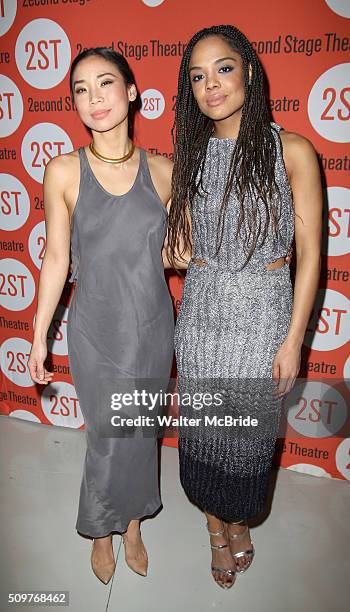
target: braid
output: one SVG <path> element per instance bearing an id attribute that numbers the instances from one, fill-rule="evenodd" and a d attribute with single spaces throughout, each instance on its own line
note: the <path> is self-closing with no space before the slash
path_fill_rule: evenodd
<path id="1" fill-rule="evenodd" d="M 244 240 L 244 247 L 247 257 L 245 266 L 252 256 L 260 237 L 265 240 L 270 222 L 274 233 L 278 232 L 279 206 L 280 192 L 275 179 L 276 145 L 270 123 L 270 113 L 264 90 L 264 73 L 256 52 L 243 33 L 232 25 L 220 25 L 203 29 L 194 35 L 187 46 L 180 66 L 174 124 L 172 130 L 174 149 L 174 168 L 172 180 L 172 204 L 169 215 L 168 238 L 169 261 L 175 266 L 179 237 L 183 239 L 183 250 L 179 253 L 180 259 L 191 244 L 190 227 L 186 212 L 187 205 L 192 210 L 194 197 L 202 186 L 202 174 L 208 142 L 214 130 L 213 121 L 204 115 L 200 110 L 193 94 L 189 76 L 189 65 L 192 52 L 197 42 L 211 36 L 218 36 L 224 39 L 242 58 L 245 94 L 239 132 L 230 163 L 227 181 L 220 209 L 217 239 L 217 254 L 222 243 L 225 215 L 231 193 L 233 189 L 239 198 L 240 206 L 237 235 L 241 233 L 241 229 L 244 223 L 247 231 Z M 266 214 L 266 222 L 262 228 L 261 216 L 257 203 L 258 197 L 262 200 Z M 249 64 L 252 69 L 251 83 L 249 81 Z M 248 207 L 244 206 L 246 200 L 252 204 Z"/>

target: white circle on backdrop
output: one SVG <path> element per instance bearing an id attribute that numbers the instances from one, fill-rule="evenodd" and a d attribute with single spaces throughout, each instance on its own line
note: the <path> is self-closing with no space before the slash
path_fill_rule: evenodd
<path id="1" fill-rule="evenodd" d="M 327 5 L 329 6 L 329 8 L 339 15 L 343 17 L 350 18 L 350 4 L 349 0 L 325 0 Z"/>
<path id="2" fill-rule="evenodd" d="M 7 137 L 16 131 L 22 121 L 23 115 L 23 100 L 19 89 L 12 79 L 0 73 L 0 137 Z"/>
<path id="3" fill-rule="evenodd" d="M 43 177 L 46 165 L 50 159 L 60 154 L 69 152 L 73 150 L 72 142 L 66 132 L 58 125 L 51 123 L 37 123 L 28 130 L 23 139 L 21 149 L 21 154 L 24 167 L 30 176 L 39 183 L 43 183 Z"/>
<path id="4" fill-rule="evenodd" d="M 0 261 L 0 279 L 2 287 L 0 294 L 0 305 L 9 310 L 14 311 L 18 311 L 26 309 L 33 301 L 35 294 L 35 283 L 32 275 L 29 269 L 21 261 L 11 258 L 5 258 Z"/>
<path id="5" fill-rule="evenodd" d="M 304 344 L 314 350 L 323 351 L 328 351 L 336 349 L 344 345 L 350 338 L 350 301 L 346 296 L 339 292 L 331 289 L 324 289 L 320 288 L 317 293 L 312 316 L 307 329 L 304 340 Z"/>
<path id="6" fill-rule="evenodd" d="M 48 351 L 56 355 L 68 355 L 67 338 L 67 320 L 69 308 L 59 304 L 55 312 L 47 334 L 47 343 Z"/>
<path id="7" fill-rule="evenodd" d="M 12 25 L 14 21 L 16 15 L 17 9 L 17 0 L 2 0 L 0 3 L 0 36 L 4 35 L 8 31 Z"/>
<path id="8" fill-rule="evenodd" d="M 350 190 L 344 187 L 334 186 L 327 189 L 328 211 L 328 240 L 322 241 L 323 245 L 324 253 L 330 256 L 338 256 L 350 253 Z"/>
<path id="9" fill-rule="evenodd" d="M 42 262 L 46 246 L 46 238 L 45 221 L 41 221 L 33 227 L 30 233 L 28 240 L 28 248 L 31 258 L 33 262 L 40 271 Z"/>
<path id="10" fill-rule="evenodd" d="M 150 7 L 156 7 L 160 5 L 165 1 L 163 0 L 142 0 L 142 2 L 146 5 Z"/>
<path id="11" fill-rule="evenodd" d="M 308 113 L 310 121 L 313 127 L 321 136 L 330 141 L 343 143 L 350 141 L 350 90 L 349 83 L 350 63 L 343 63 L 334 66 L 323 73 L 315 82 L 310 92 L 308 100 Z"/>
<path id="12" fill-rule="evenodd" d="M 36 385 L 32 379 L 31 379 L 28 367 L 28 360 L 31 348 L 31 343 L 24 339 L 19 337 L 11 337 L 4 341 L 1 346 L 1 370 L 8 380 L 21 387 L 28 387 Z"/>
<path id="13" fill-rule="evenodd" d="M 343 397 L 337 389 L 323 382 L 309 380 L 309 381 L 297 384 L 288 395 L 285 400 L 285 406 L 288 422 L 294 430 L 300 433 L 304 436 L 314 438 L 322 438 L 332 436 L 342 428 L 347 419 L 347 405 Z"/>
<path id="14" fill-rule="evenodd" d="M 10 412 L 8 416 L 18 418 L 23 420 L 32 421 L 37 423 L 41 423 L 40 419 L 37 416 L 30 412 L 26 410 L 20 409 L 16 409 L 11 412 Z M 27 436 L 27 432 L 26 430 L 26 434 Z"/>
<path id="15" fill-rule="evenodd" d="M 350 356 L 349 356 L 346 361 L 344 365 L 343 374 L 344 381 L 347 387 L 350 389 Z"/>
<path id="16" fill-rule="evenodd" d="M 84 424 L 84 420 L 74 386 L 68 382 L 62 381 L 53 381 L 44 387 L 41 397 L 41 403 L 42 409 L 46 417 L 52 424 L 65 427 L 78 428 Z"/>
<path id="17" fill-rule="evenodd" d="M 30 212 L 30 200 L 26 189 L 22 183 L 14 176 L 9 174 L 4 173 L 0 175 L 0 229 L 8 231 L 15 230 L 23 226 L 27 220 Z"/>
<path id="18" fill-rule="evenodd" d="M 17 39 L 15 49 L 15 53 L 16 63 L 19 71 L 24 80 L 32 86 L 39 89 L 49 89 L 54 87 L 62 81 L 66 75 L 70 66 L 71 56 L 71 49 L 69 40 L 65 32 L 59 24 L 49 19 L 40 18 L 31 21 L 24 26 Z"/>
<path id="19" fill-rule="evenodd" d="M 313 464 L 303 463 L 298 463 L 288 466 L 287 465 L 287 469 L 298 472 L 299 473 L 306 474 L 318 477 L 323 477 L 332 478 L 331 474 L 330 474 L 323 468 L 319 466 Z"/>
<path id="20" fill-rule="evenodd" d="M 147 89 L 141 94 L 142 104 L 141 114 L 144 117 L 151 120 L 156 119 L 161 116 L 164 111 L 165 107 L 165 102 L 163 94 L 159 90 L 153 89 Z"/>
<path id="21" fill-rule="evenodd" d="M 350 438 L 345 438 L 347 439 L 342 440 L 338 446 L 335 454 L 336 466 L 339 472 L 348 480 L 350 480 Z"/>

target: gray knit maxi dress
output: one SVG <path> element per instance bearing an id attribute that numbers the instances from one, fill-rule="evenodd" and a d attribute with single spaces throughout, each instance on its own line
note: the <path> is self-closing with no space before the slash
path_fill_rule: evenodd
<path id="1" fill-rule="evenodd" d="M 280 236 L 277 240 L 270 232 L 264 243 L 260 242 L 247 266 L 241 270 L 245 257 L 241 240 L 233 238 L 237 226 L 239 207 L 238 198 L 232 192 L 229 202 L 221 249 L 214 257 L 217 231 L 218 209 L 222 200 L 235 139 L 210 137 L 204 165 L 203 184 L 206 194 L 196 196 L 192 209 L 193 259 L 206 261 L 201 264 L 190 261 L 185 281 L 181 307 L 175 330 L 175 347 L 179 377 L 179 391 L 183 398 L 198 393 L 218 393 L 219 401 L 206 399 L 206 405 L 194 407 L 183 401 L 180 405 L 180 415 L 199 418 L 197 427 L 181 426 L 179 436 L 180 479 L 188 498 L 200 508 L 226 521 L 247 519 L 260 513 L 265 507 L 268 482 L 280 420 L 281 402 L 273 396 L 272 365 L 275 354 L 288 333 L 291 315 L 293 295 L 288 263 L 281 268 L 269 270 L 263 266 L 287 254 L 294 236 L 294 211 L 291 192 L 284 164 L 278 125 L 271 123 L 271 129 L 277 145 L 275 176 L 281 195 L 279 224 Z M 239 417 L 258 420 L 258 426 L 239 426 Z M 212 417 L 232 417 L 228 422 L 214 421 Z M 259 206 L 263 219 L 264 210 Z"/>
<path id="2" fill-rule="evenodd" d="M 104 189 L 92 171 L 84 148 L 80 148 L 80 189 L 72 220 L 71 243 L 73 270 L 69 280 L 76 283 L 68 314 L 67 331 L 69 364 L 85 424 L 87 447 L 81 485 L 76 530 L 93 538 L 106 536 L 113 531 L 124 532 L 130 520 L 154 514 L 161 506 L 158 475 L 158 459 L 157 428 L 123 428 L 110 426 L 112 416 L 136 417 L 151 414 L 146 406 L 144 410 L 135 402 L 114 411 L 111 407 L 111 394 L 147 390 L 156 392 L 167 387 L 173 358 L 174 319 L 172 302 L 165 279 L 161 252 L 167 225 L 167 212 L 154 187 L 148 165 L 146 151 L 141 148 L 138 173 L 134 184 L 125 195 L 115 196 Z M 151 413 L 155 418 L 159 406 Z"/>

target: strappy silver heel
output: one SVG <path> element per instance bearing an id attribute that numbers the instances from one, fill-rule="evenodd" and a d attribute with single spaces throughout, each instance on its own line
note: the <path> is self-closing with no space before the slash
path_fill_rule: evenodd
<path id="1" fill-rule="evenodd" d="M 236 553 L 232 553 L 232 558 L 237 559 L 246 556 L 250 558 L 246 566 L 241 569 L 236 569 L 236 573 L 243 573 L 251 566 L 253 558 L 255 554 L 255 550 L 252 540 L 251 542 L 251 546 L 248 550 L 242 551 Z M 242 533 L 238 534 L 230 534 L 228 530 L 229 538 L 233 540 L 241 537 L 247 533 L 248 529 L 248 524 L 245 529 Z M 244 523 L 243 519 L 237 522 L 231 522 L 227 525 L 234 525 Z"/>
<path id="2" fill-rule="evenodd" d="M 214 567 L 212 564 L 211 569 L 212 571 L 221 573 L 227 576 L 235 577 L 236 571 L 219 567 Z M 221 550 L 230 546 L 226 543 L 224 544 L 216 545 L 210 544 L 212 550 Z M 223 535 L 225 531 L 224 529 L 217 532 L 211 532 L 207 522 L 207 527 L 209 535 L 216 536 Z M 235 581 L 233 581 L 229 584 L 226 585 L 219 582 L 214 578 L 215 582 L 222 588 L 227 589 L 232 587 Z"/>

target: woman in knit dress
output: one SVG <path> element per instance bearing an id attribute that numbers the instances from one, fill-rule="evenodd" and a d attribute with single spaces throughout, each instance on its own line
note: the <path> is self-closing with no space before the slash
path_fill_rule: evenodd
<path id="1" fill-rule="evenodd" d="M 263 72 L 255 51 L 245 36 L 233 26 L 223 25 L 202 29 L 189 41 L 180 68 L 175 120 L 176 131 L 172 199 L 169 220 L 169 258 L 176 268 L 176 247 L 181 241 L 184 251 L 193 245 L 192 258 L 187 271 L 181 308 L 175 331 L 175 343 L 180 393 L 208 392 L 220 394 L 221 403 L 199 410 L 181 405 L 182 414 L 203 418 L 194 431 L 182 426 L 179 439 L 180 476 L 182 485 L 189 499 L 205 512 L 212 550 L 212 576 L 221 587 L 228 588 L 234 584 L 236 572 L 244 572 L 250 565 L 255 553 L 246 520 L 259 514 L 265 507 L 268 481 L 278 429 L 282 397 L 292 388 L 300 367 L 300 352 L 319 281 L 322 200 L 318 165 L 314 149 L 308 140 L 271 123 L 263 86 Z M 212 422 L 205 424 L 205 415 L 211 416 L 245 417 L 257 418 L 258 426 L 215 427 Z M 285 259 L 295 237 L 297 267 L 294 293 Z"/>

